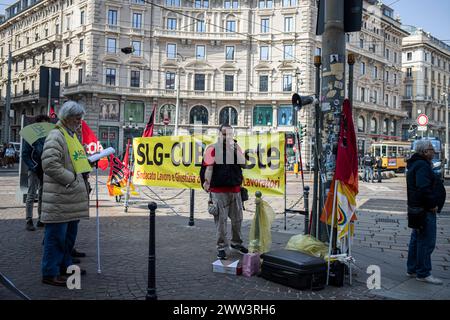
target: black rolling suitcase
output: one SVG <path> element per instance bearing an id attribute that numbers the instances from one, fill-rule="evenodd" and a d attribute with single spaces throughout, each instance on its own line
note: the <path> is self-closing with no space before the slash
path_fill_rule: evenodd
<path id="1" fill-rule="evenodd" d="M 263 260 L 261 267 L 261 276 L 266 279 L 275 282 L 298 289 L 306 289 L 319 290 L 324 288 L 326 283 L 327 269 L 327 264 L 325 260 L 297 251 L 282 249 L 268 252 L 260 255 Z"/>

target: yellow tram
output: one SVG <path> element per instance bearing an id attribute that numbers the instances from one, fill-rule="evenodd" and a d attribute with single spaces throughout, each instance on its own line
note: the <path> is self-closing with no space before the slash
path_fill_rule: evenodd
<path id="1" fill-rule="evenodd" d="M 398 172 L 404 172 L 406 167 L 406 161 L 410 154 L 411 150 L 411 142 L 387 141 L 381 142 L 376 142 L 371 145 L 371 155 L 374 157 L 380 156 L 382 160 L 382 170 L 392 170 Z"/>

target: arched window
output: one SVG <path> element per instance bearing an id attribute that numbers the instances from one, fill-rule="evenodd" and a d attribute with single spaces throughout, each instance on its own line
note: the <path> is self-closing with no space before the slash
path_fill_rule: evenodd
<path id="1" fill-rule="evenodd" d="M 236 32 L 238 31 L 236 18 L 234 15 L 230 15 L 226 18 L 225 25 L 225 32 Z"/>
<path id="2" fill-rule="evenodd" d="M 388 135 L 388 131 L 389 125 L 388 127 L 389 121 L 390 120 L 386 119 L 383 122 L 383 134 Z"/>
<path id="3" fill-rule="evenodd" d="M 372 118 L 371 121 L 371 133 L 373 134 L 377 134 L 378 130 L 377 124 L 377 120 L 374 118 Z"/>
<path id="4" fill-rule="evenodd" d="M 196 16 L 195 25 L 195 31 L 201 33 L 202 33 L 206 32 L 206 26 L 204 16 L 203 14 Z"/>
<path id="5" fill-rule="evenodd" d="M 164 120 L 168 120 L 170 124 L 174 124 L 175 122 L 175 118 L 176 106 L 172 104 L 166 104 L 161 107 L 159 112 L 158 114 L 157 123 L 164 123 Z"/>
<path id="6" fill-rule="evenodd" d="M 235 126 L 237 125 L 237 121 L 238 115 L 237 110 L 233 107 L 225 107 L 220 111 L 219 118 L 219 123 L 220 125 L 225 124 L 229 124 L 233 126 Z M 230 120 L 231 118 L 231 122 Z"/>
<path id="7" fill-rule="evenodd" d="M 364 131 L 365 133 L 365 122 L 364 117 L 360 116 L 358 119 L 357 125 L 358 131 L 359 132 L 363 133 Z"/>
<path id="8" fill-rule="evenodd" d="M 207 125 L 208 123 L 208 110 L 203 106 L 197 105 L 192 108 L 190 112 L 190 124 L 200 124 Z"/>

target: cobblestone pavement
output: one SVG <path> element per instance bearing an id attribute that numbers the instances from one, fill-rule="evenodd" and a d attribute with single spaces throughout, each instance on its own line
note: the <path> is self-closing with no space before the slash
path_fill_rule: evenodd
<path id="1" fill-rule="evenodd" d="M 104 184 L 106 177 L 100 176 L 100 188 L 101 274 L 97 274 L 95 208 L 91 207 L 91 219 L 80 222 L 77 248 L 87 253 L 80 266 L 89 272 L 82 280 L 82 290 L 71 290 L 43 285 L 40 281 L 40 267 L 43 231 L 26 232 L 23 206 L 15 201 L 17 180 L 15 174 L 0 174 L 0 247 L 2 251 L 0 258 L 0 271 L 33 299 L 144 299 L 147 286 L 148 216 L 147 203 L 158 196 L 168 200 L 164 203 L 158 200 L 156 234 L 157 293 L 159 299 L 253 299 L 264 300 L 287 299 L 363 299 L 408 298 L 395 293 L 394 289 L 407 285 L 411 281 L 404 275 L 405 255 L 409 232 L 400 202 L 392 203 L 397 211 L 383 210 L 386 200 L 399 201 L 406 199 L 404 178 L 400 177 L 380 184 L 362 184 L 358 203 L 361 208 L 356 226 L 354 253 L 357 264 L 353 285 L 340 288 L 330 287 L 316 292 L 296 290 L 267 281 L 259 277 L 247 278 L 213 273 L 211 263 L 215 260 L 214 225 L 206 210 L 207 197 L 205 192 L 196 191 L 195 227 L 188 227 L 189 207 L 189 191 L 159 188 L 141 189 L 141 198 L 132 198 L 128 213 L 124 213 L 123 206 L 107 196 Z M 450 298 L 449 276 L 450 236 L 450 216 L 442 215 L 439 219 L 438 243 L 433 259 L 435 274 L 445 279 L 446 283 L 441 289 L 427 293 L 426 298 Z M 287 215 L 287 228 L 284 230 L 284 214 L 278 214 L 272 228 L 273 248 L 283 247 L 292 235 L 303 233 L 303 216 Z M 382 290 L 375 292 L 366 288 L 366 267 L 373 264 L 382 267 Z M 289 176 L 287 206 L 295 205 L 302 185 L 294 176 Z M 253 197 L 246 204 L 247 210 L 244 214 L 243 236 L 247 237 L 254 210 Z M 265 198 L 277 212 L 284 212 L 284 198 Z M 15 299 L 13 294 L 0 285 L 0 299 Z M 304 208 L 301 201 L 297 208 Z M 417 291 L 426 292 L 420 286 Z M 238 254 L 231 257 L 239 258 Z"/>

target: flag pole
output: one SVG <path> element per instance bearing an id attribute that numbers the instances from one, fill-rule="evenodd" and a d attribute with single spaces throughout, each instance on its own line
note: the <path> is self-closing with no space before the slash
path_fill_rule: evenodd
<path id="1" fill-rule="evenodd" d="M 284 229 L 286 232 L 287 228 L 287 186 L 287 157 L 286 150 L 287 152 L 286 141 L 286 134 L 285 132 L 285 137 L 284 152 L 285 156 L 284 171 L 284 177 L 285 179 L 284 184 L 285 182 L 284 191 Z"/>
<path id="2" fill-rule="evenodd" d="M 96 210 L 97 238 L 97 273 L 101 275 L 101 271 L 100 252 L 100 234 L 99 215 L 99 209 L 98 190 L 98 160 L 95 165 L 96 179 Z"/>
<path id="3" fill-rule="evenodd" d="M 352 250 L 351 252 L 352 244 L 352 239 L 351 232 L 352 222 L 351 220 L 353 216 L 350 219 L 348 227 L 348 257 L 352 257 Z M 351 286 L 352 284 L 352 263 L 349 259 L 349 282 Z"/>
<path id="4" fill-rule="evenodd" d="M 130 182 L 132 170 L 133 169 L 130 164 L 132 157 L 130 150 L 132 147 L 132 145 L 130 143 L 130 139 L 128 139 L 127 144 L 127 151 L 129 155 L 127 166 L 129 170 L 128 173 L 127 181 L 127 185 L 125 198 L 124 207 L 125 205 L 124 211 L 125 213 L 128 212 L 129 203 L 130 191 Z"/>
<path id="5" fill-rule="evenodd" d="M 327 280 L 326 285 L 330 284 L 329 283 L 330 263 L 332 251 L 333 236 L 334 234 L 333 229 L 334 231 L 334 223 L 336 211 L 336 207 L 337 189 L 337 183 L 338 181 L 336 179 L 334 187 L 333 202 L 332 216 L 331 225 L 331 232 L 329 244 L 328 255 L 328 261 L 327 276 Z"/>

